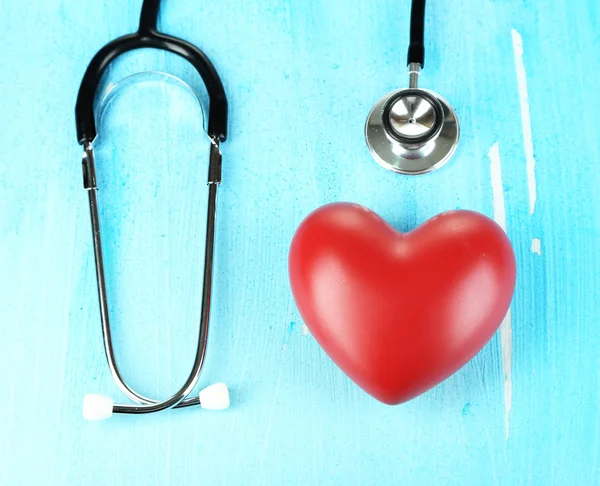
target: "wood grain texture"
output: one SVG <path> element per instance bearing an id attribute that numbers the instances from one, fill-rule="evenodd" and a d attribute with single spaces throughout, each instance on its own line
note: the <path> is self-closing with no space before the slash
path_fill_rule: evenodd
<path id="1" fill-rule="evenodd" d="M 600 485 L 600 302 L 600 243 L 599 92 L 594 88 L 600 69 L 599 3 L 595 0 L 496 1 L 428 2 L 426 67 L 421 82 L 449 99 L 461 119 L 462 137 L 456 156 L 441 171 L 409 179 L 387 172 L 373 162 L 364 144 L 363 127 L 369 109 L 382 94 L 407 84 L 404 65 L 410 2 L 321 0 L 307 3 L 286 0 L 201 2 L 164 0 L 160 28 L 191 41 L 206 51 L 223 77 L 231 108 L 230 139 L 223 145 L 224 171 L 219 202 L 215 290 L 207 364 L 200 382 L 226 381 L 232 388 L 232 408 L 222 414 L 188 410 L 86 424 L 81 417 L 81 401 L 87 391 L 120 397 L 107 368 L 101 342 L 86 195 L 81 186 L 80 148 L 76 143 L 73 109 L 78 85 L 90 57 L 105 43 L 137 26 L 140 2 L 54 0 L 26 4 L 0 0 L 3 26 L 0 36 L 0 437 L 0 484 L 306 485 L 311 484 L 526 485 Z M 506 439 L 506 402 L 501 343 L 498 335 L 462 370 L 426 394 L 400 407 L 383 406 L 364 394 L 337 369 L 305 331 L 289 292 L 286 252 L 300 220 L 320 204 L 345 200 L 371 207 L 399 229 L 408 230 L 443 210 L 467 207 L 494 216 L 489 151 L 496 142 L 500 158 L 507 231 L 517 254 L 518 279 L 511 317 L 512 344 L 510 434 Z M 117 353 L 126 376 L 143 392 L 162 397 L 181 383 L 192 359 L 197 322 L 205 203 L 206 148 L 199 135 L 198 112 L 180 91 L 153 87 L 131 92 L 127 102 L 135 111 L 121 111 L 99 166 L 103 223 Z M 522 40 L 535 164 L 536 210 L 530 215 L 526 146 L 513 47 L 513 28 Z M 190 67 L 166 54 L 147 52 L 128 55 L 109 72 L 115 78 L 146 68 L 171 71 L 198 87 Z"/>

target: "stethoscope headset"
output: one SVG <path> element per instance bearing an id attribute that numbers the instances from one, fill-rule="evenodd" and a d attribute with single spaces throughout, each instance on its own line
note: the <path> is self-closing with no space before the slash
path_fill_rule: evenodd
<path id="1" fill-rule="evenodd" d="M 212 283 L 217 188 L 221 180 L 221 159 L 220 145 L 227 137 L 228 104 L 223 85 L 215 68 L 203 52 L 187 41 L 157 31 L 157 22 L 160 0 L 143 0 L 138 32 L 117 38 L 103 47 L 93 58 L 89 64 L 82 80 L 76 102 L 75 115 L 78 141 L 84 148 L 82 162 L 84 187 L 88 193 L 101 320 L 105 352 L 112 376 L 119 389 L 136 404 L 114 404 L 110 398 L 92 393 L 84 398 L 83 416 L 89 420 L 100 420 L 108 418 L 114 413 L 129 414 L 147 414 L 171 408 L 179 408 L 200 405 L 203 409 L 219 410 L 229 407 L 229 394 L 226 385 L 218 383 L 203 389 L 198 396 L 188 398 L 198 381 L 203 365 L 207 343 Z M 136 392 L 125 382 L 116 363 L 111 336 L 98 207 L 96 174 L 93 144 L 97 134 L 94 105 L 97 90 L 103 74 L 110 63 L 123 53 L 141 48 L 153 48 L 177 54 L 188 61 L 200 75 L 207 89 L 209 101 L 208 134 L 210 142 L 208 177 L 208 206 L 200 328 L 194 364 L 184 385 L 173 396 L 161 401 L 150 399 Z"/>
<path id="2" fill-rule="evenodd" d="M 424 34 L 425 0 L 413 0 L 411 9 L 410 38 L 407 59 L 409 75 L 409 88 L 397 90 L 383 96 L 375 105 L 368 116 L 365 128 L 366 143 L 375 160 L 385 168 L 401 174 L 414 175 L 426 173 L 441 167 L 454 154 L 459 138 L 459 124 L 456 114 L 447 101 L 435 92 L 418 87 L 419 74 L 424 65 Z"/>
<path id="3" fill-rule="evenodd" d="M 206 351 L 210 313 L 214 249 L 217 188 L 221 181 L 221 158 L 220 144 L 227 139 L 228 104 L 223 85 L 213 65 L 203 52 L 187 41 L 157 31 L 157 22 L 160 0 L 143 0 L 139 31 L 118 38 L 104 46 L 91 60 L 82 80 L 76 102 L 75 115 L 78 141 L 84 148 L 82 163 L 84 187 L 88 193 L 98 292 L 104 347 L 110 371 L 117 386 L 135 404 L 115 404 L 111 398 L 91 393 L 84 398 L 83 417 L 89 420 L 101 420 L 111 417 L 113 413 L 128 414 L 147 414 L 171 408 L 179 408 L 200 405 L 203 409 L 220 410 L 228 407 L 230 402 L 228 388 L 221 382 L 203 389 L 197 396 L 188 399 L 199 379 Z M 189 62 L 199 74 L 208 92 L 209 103 L 207 132 L 210 139 L 208 178 L 208 207 L 200 326 L 195 359 L 189 375 L 182 387 L 170 397 L 161 401 L 148 398 L 133 390 L 123 379 L 116 362 L 111 335 L 98 206 L 96 172 L 93 144 L 97 135 L 94 102 L 103 73 L 113 60 L 126 52 L 143 48 L 151 48 L 175 53 Z M 408 53 L 409 88 L 397 90 L 386 95 L 375 104 L 368 117 L 365 130 L 367 144 L 376 161 L 384 167 L 402 174 L 422 174 L 433 170 L 444 164 L 454 153 L 459 137 L 459 127 L 456 114 L 446 100 L 435 93 L 418 87 L 418 76 L 424 64 L 424 22 L 425 0 L 412 0 L 410 42 Z"/>

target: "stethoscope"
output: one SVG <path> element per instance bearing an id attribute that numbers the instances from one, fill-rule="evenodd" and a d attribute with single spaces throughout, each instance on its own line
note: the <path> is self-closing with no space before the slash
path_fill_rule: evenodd
<path id="1" fill-rule="evenodd" d="M 93 58 L 88 66 L 79 89 L 75 111 L 78 141 L 84 148 L 82 162 L 84 187 L 88 192 L 99 302 L 105 352 L 112 377 L 119 388 L 134 404 L 116 404 L 109 397 L 93 394 L 84 397 L 83 416 L 89 420 L 101 420 L 111 417 L 113 413 L 132 414 L 145 414 L 172 408 L 179 408 L 198 405 L 205 409 L 218 410 L 227 408 L 230 402 L 228 390 L 224 383 L 214 384 L 202 390 L 197 397 L 188 398 L 197 384 L 202 369 L 206 351 L 210 311 L 213 263 L 217 188 L 221 180 L 221 159 L 220 144 L 226 140 L 227 130 L 228 105 L 223 85 L 213 65 L 203 52 L 193 45 L 181 39 L 157 31 L 157 22 L 160 0 L 143 0 L 139 30 L 135 33 L 122 36 L 105 45 Z M 209 103 L 208 134 L 210 138 L 210 147 L 208 177 L 208 207 L 200 327 L 195 359 L 191 372 L 181 389 L 167 399 L 160 401 L 147 398 L 133 390 L 124 380 L 116 363 L 111 336 L 98 207 L 96 175 L 93 144 L 97 134 L 96 129 L 94 103 L 97 89 L 103 73 L 111 62 L 123 53 L 140 48 L 152 48 L 172 52 L 186 59 L 199 73 L 208 91 Z"/>
<path id="2" fill-rule="evenodd" d="M 108 418 L 114 413 L 135 414 L 151 413 L 167 409 L 200 405 L 203 409 L 219 410 L 229 407 L 229 394 L 226 385 L 218 383 L 205 388 L 196 397 L 188 398 L 198 381 L 206 352 L 211 296 L 217 187 L 221 180 L 221 160 L 220 143 L 227 139 L 227 99 L 219 76 L 208 58 L 195 46 L 181 39 L 161 33 L 156 29 L 160 0 L 143 0 L 139 31 L 114 40 L 105 46 L 94 56 L 85 73 L 78 94 L 75 113 L 78 141 L 84 148 L 82 163 L 84 188 L 88 191 L 98 291 L 104 346 L 110 371 L 118 387 L 134 404 L 115 404 L 111 398 L 91 393 L 84 398 L 83 414 L 86 419 L 97 420 Z M 102 75 L 110 63 L 123 53 L 140 48 L 152 48 L 172 52 L 186 59 L 199 73 L 208 91 L 209 105 L 208 134 L 211 139 L 208 176 L 208 209 L 200 327 L 195 361 L 187 380 L 177 393 L 162 401 L 150 399 L 134 391 L 124 380 L 116 363 L 111 334 L 98 209 L 96 175 L 93 144 L 96 134 L 94 100 Z M 454 153 L 459 139 L 459 127 L 456 114 L 446 100 L 435 93 L 418 87 L 418 77 L 424 62 L 424 46 L 423 41 L 425 0 L 413 0 L 411 15 L 410 44 L 408 52 L 409 88 L 391 92 L 379 100 L 369 114 L 365 129 L 367 144 L 376 161 L 388 169 L 405 174 L 419 174 L 431 171 L 443 165 Z"/>
<path id="3" fill-rule="evenodd" d="M 411 9 L 410 40 L 407 59 L 409 75 L 409 88 L 397 90 L 387 94 L 378 101 L 372 109 L 367 119 L 365 130 L 366 141 L 369 149 L 375 160 L 384 167 L 398 173 L 413 175 L 426 173 L 438 168 L 448 161 L 455 151 L 459 140 L 459 123 L 455 112 L 446 100 L 434 92 L 418 87 L 419 74 L 424 65 L 424 32 L 425 0 L 413 0 Z"/>

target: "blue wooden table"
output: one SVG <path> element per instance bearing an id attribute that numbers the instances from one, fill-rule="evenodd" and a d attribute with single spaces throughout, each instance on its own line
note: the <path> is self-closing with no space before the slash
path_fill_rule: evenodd
<path id="1" fill-rule="evenodd" d="M 1 0 L 0 88 L 0 483 L 8 485 L 118 484 L 301 485 L 600 485 L 600 196 L 599 133 L 600 5 L 596 0 L 429 2 L 426 26 L 427 59 L 421 82 L 452 102 L 462 123 L 461 145 L 452 161 L 436 173 L 412 178 L 385 171 L 372 161 L 362 136 L 365 118 L 379 96 L 408 82 L 404 65 L 409 12 L 409 1 L 219 1 L 165 0 L 159 22 L 161 29 L 194 42 L 211 57 L 222 76 L 230 102 L 230 138 L 223 146 L 224 170 L 218 209 L 215 290 L 207 360 L 200 384 L 225 380 L 232 389 L 232 408 L 220 413 L 191 409 L 91 423 L 81 419 L 82 397 L 91 392 L 121 397 L 111 379 L 102 348 L 87 200 L 82 184 L 73 110 L 80 79 L 91 56 L 107 41 L 136 29 L 141 2 L 53 0 L 32 3 Z M 387 407 L 364 394 L 329 360 L 306 330 L 293 302 L 287 279 L 287 253 L 295 228 L 310 211 L 325 203 L 345 200 L 371 207 L 400 230 L 409 230 L 441 211 L 460 207 L 480 211 L 504 225 L 517 253 L 518 281 L 511 311 L 498 334 L 470 363 L 438 387 L 403 406 Z M 100 140 L 98 164 L 105 246 L 116 351 L 124 374 L 143 393 L 163 397 L 178 388 L 192 363 L 197 327 L 205 211 L 206 141 L 201 135 L 200 111 L 186 92 L 158 82 L 131 89 L 107 120 L 112 138 Z M 127 56 L 108 72 L 115 79 L 146 68 L 173 72 L 195 85 L 192 69 L 170 55 L 144 52 Z"/>

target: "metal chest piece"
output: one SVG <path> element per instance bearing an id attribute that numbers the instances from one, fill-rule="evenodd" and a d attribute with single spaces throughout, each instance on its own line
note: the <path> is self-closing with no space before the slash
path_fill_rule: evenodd
<path id="1" fill-rule="evenodd" d="M 409 64 L 410 83 L 408 89 L 401 89 L 387 94 L 376 103 L 369 115 L 366 123 L 365 134 L 368 147 L 376 161 L 384 167 L 395 172 L 410 175 L 424 174 L 440 167 L 453 155 L 459 140 L 459 124 L 456 114 L 447 101 L 435 93 L 418 87 L 419 64 L 413 63 Z"/>

